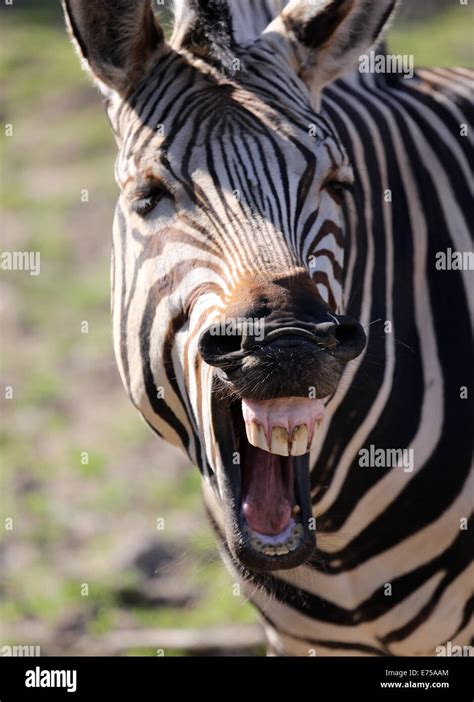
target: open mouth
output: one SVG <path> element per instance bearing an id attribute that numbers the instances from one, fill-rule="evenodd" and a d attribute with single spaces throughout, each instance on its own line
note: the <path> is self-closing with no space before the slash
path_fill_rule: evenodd
<path id="1" fill-rule="evenodd" d="M 324 410 L 323 401 L 299 397 L 281 398 L 272 400 L 227 402 L 216 399 L 213 394 L 213 425 L 219 451 L 217 471 L 217 479 L 224 509 L 227 542 L 234 556 L 244 565 L 254 570 L 264 571 L 293 568 L 305 562 L 314 550 L 316 538 L 310 498 L 309 453 L 320 437 Z"/>

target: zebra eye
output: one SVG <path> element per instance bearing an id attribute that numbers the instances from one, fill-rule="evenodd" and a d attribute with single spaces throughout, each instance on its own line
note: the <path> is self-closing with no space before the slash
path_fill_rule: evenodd
<path id="1" fill-rule="evenodd" d="M 353 183 L 346 181 L 330 180 L 325 184 L 324 188 L 334 195 L 339 199 L 342 199 L 347 192 L 353 192 Z"/>
<path id="2" fill-rule="evenodd" d="M 131 203 L 131 210 L 143 218 L 152 211 L 156 206 L 168 193 L 161 187 L 155 187 L 152 191 L 148 192 L 144 195 Z"/>

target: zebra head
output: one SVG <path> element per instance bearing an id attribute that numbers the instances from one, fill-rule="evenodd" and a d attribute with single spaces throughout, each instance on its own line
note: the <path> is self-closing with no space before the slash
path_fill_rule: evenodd
<path id="1" fill-rule="evenodd" d="M 134 404 L 157 434 L 184 449 L 203 474 L 205 499 L 230 552 L 239 564 L 258 571 L 291 568 L 303 563 L 316 547 L 309 487 L 309 450 L 317 444 L 326 401 L 335 391 L 346 365 L 363 351 L 366 335 L 358 322 L 344 314 L 343 293 L 347 197 L 354 177 L 345 150 L 320 109 L 321 89 L 355 64 L 359 55 L 378 40 L 395 6 L 394 0 L 278 0 L 190 0 L 175 3 L 175 27 L 169 43 L 147 0 L 63 0 L 67 22 L 84 65 L 105 95 L 108 114 L 119 148 L 115 174 L 120 190 L 114 226 L 113 277 L 113 318 L 116 354 L 121 376 Z"/>

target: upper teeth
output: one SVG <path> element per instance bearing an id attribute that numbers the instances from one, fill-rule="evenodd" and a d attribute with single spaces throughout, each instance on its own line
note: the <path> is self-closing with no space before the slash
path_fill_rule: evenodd
<path id="1" fill-rule="evenodd" d="M 277 455 L 286 456 L 298 456 L 309 452 L 317 439 L 324 413 L 324 404 L 322 400 L 313 400 L 301 397 L 291 397 L 264 401 L 242 400 L 242 409 L 248 441 L 254 446 Z"/>
<path id="2" fill-rule="evenodd" d="M 276 454 L 286 456 L 290 455 L 290 451 L 288 434 L 287 430 L 282 427 L 276 426 L 278 427 L 273 427 L 271 434 L 270 451 Z"/>
<path id="3" fill-rule="evenodd" d="M 268 442 L 263 426 L 255 422 L 246 423 L 246 432 L 248 441 L 254 446 L 278 455 L 285 456 L 297 456 L 302 455 L 310 451 L 317 441 L 317 437 L 320 427 L 320 422 L 316 422 L 313 428 L 312 435 L 312 442 L 309 441 L 310 434 L 307 425 L 303 424 L 293 428 L 291 435 L 286 428 L 279 426 L 273 426 Z"/>
<path id="4" fill-rule="evenodd" d="M 308 450 L 308 441 L 309 443 L 308 430 L 306 425 L 301 425 L 294 428 L 291 439 L 291 455 L 301 455 L 305 454 Z"/>
<path id="5" fill-rule="evenodd" d="M 268 451 L 268 447 L 263 426 L 253 422 L 250 424 L 246 424 L 246 431 L 249 442 L 254 446 L 263 448 Z"/>

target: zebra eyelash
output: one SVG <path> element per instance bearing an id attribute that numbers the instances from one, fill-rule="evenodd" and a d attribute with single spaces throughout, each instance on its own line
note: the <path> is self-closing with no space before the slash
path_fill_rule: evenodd
<path id="1" fill-rule="evenodd" d="M 156 206 L 168 193 L 162 188 L 156 188 L 151 192 L 133 201 L 130 206 L 132 211 L 141 217 L 144 217 L 152 211 Z"/>
<path id="2" fill-rule="evenodd" d="M 331 180 L 324 185 L 324 189 L 330 190 L 336 194 L 342 196 L 347 193 L 354 193 L 354 182 L 349 182 L 343 181 Z"/>

